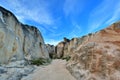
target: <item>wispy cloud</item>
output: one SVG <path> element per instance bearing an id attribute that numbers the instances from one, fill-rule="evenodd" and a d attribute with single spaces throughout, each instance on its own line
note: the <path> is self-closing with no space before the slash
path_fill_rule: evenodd
<path id="1" fill-rule="evenodd" d="M 80 13 L 83 9 L 84 8 L 84 4 L 83 1 L 85 0 L 81 0 L 81 2 L 78 0 L 65 0 L 65 2 L 63 8 L 64 12 L 66 16 L 72 15 L 76 15 Z"/>
<path id="2" fill-rule="evenodd" d="M 34 1 L 32 0 L 30 1 L 31 3 L 26 2 L 26 3 L 23 2 L 19 0 L 13 0 L 15 1 L 8 0 L 8 3 L 12 3 L 8 5 L 12 7 L 13 10 L 14 8 L 14 11 L 17 17 L 21 20 L 27 20 L 28 19 L 29 20 L 30 19 L 35 21 L 41 24 L 49 24 L 47 25 L 53 24 L 54 21 L 49 13 L 49 9 L 48 11 L 46 4 L 45 6 L 45 3 L 42 2 L 41 4 L 37 5 L 38 4 L 33 5 L 29 8 L 28 6 L 32 4 L 34 4 Z M 25 3 L 26 4 L 28 5 L 26 7 Z M 39 6 L 40 5 L 42 6 Z M 37 7 L 39 8 L 36 8 Z"/>
<path id="3" fill-rule="evenodd" d="M 110 0 L 104 0 L 103 2 L 94 9 L 93 10 L 90 15 L 88 22 L 89 30 L 88 28 L 89 31 L 87 32 L 91 32 L 99 28 L 100 27 L 105 25 L 105 26 L 110 24 L 110 23 L 115 21 L 115 19 L 116 21 L 119 15 L 118 14 L 120 11 L 119 7 L 118 6 L 120 5 L 120 1 Z"/>
<path id="4" fill-rule="evenodd" d="M 120 17 L 120 1 L 119 1 L 116 6 L 115 9 L 115 11 L 111 17 L 106 23 L 107 24 L 113 23 L 118 20 L 120 20 L 119 15 Z"/>
<path id="5" fill-rule="evenodd" d="M 69 32 L 69 34 L 70 39 L 72 35 L 72 37 L 76 37 L 80 36 L 80 35 L 82 31 L 81 26 L 75 23 L 71 24 L 73 25 L 73 30 L 72 30 L 70 34 Z"/>
<path id="6" fill-rule="evenodd" d="M 54 24 L 55 22 L 55 21 L 49 10 L 49 3 L 43 0 L 38 0 L 34 1 L 34 0 L 29 1 L 23 0 L 18 0 L 10 1 L 12 0 L 8 0 L 6 1 L 2 1 L 3 7 L 4 5 L 7 6 L 7 9 L 11 10 L 22 23 L 29 23 L 25 21 L 29 21 L 30 20 L 35 22 L 43 26 L 39 26 L 39 28 L 43 30 L 48 29 L 46 30 L 52 31 L 56 28 L 52 26 L 56 24 Z M 45 32 L 47 31 L 43 31 L 41 32 Z"/>
<path id="7" fill-rule="evenodd" d="M 58 40 L 51 39 L 47 40 L 46 39 L 46 44 L 56 45 L 62 40 Z"/>

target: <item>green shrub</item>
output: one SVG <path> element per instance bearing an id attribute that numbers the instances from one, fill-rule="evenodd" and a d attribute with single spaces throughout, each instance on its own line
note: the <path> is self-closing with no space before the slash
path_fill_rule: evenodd
<path id="1" fill-rule="evenodd" d="M 33 65 L 38 65 L 36 66 L 47 64 L 51 62 L 51 59 L 48 59 L 41 58 L 37 59 L 34 59 L 29 62 Z"/>
<path id="2" fill-rule="evenodd" d="M 67 56 L 62 58 L 64 60 L 69 61 L 71 57 L 70 56 Z"/>

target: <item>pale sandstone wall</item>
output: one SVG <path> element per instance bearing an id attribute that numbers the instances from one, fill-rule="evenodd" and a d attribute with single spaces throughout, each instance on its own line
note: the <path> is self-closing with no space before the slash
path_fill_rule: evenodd
<path id="1" fill-rule="evenodd" d="M 23 58 L 27 58 L 29 57 L 30 59 L 43 57 L 44 58 L 49 58 L 48 52 L 44 43 L 43 37 L 42 36 L 38 29 L 35 27 L 27 25 L 25 25 L 19 22 L 17 19 L 12 13 L 5 9 L 1 7 L 0 8 L 0 63 L 8 63 L 11 58 L 14 57 L 18 60 L 25 59 Z"/>
<path id="2" fill-rule="evenodd" d="M 84 40 L 81 45 L 78 45 L 75 52 L 72 54 L 72 58 L 70 60 L 67 65 L 68 70 L 70 71 L 72 75 L 76 77 L 77 80 L 120 80 L 120 48 L 120 30 L 119 25 L 120 23 L 118 22 L 103 30 L 99 31 L 96 33 L 89 36 L 87 35 L 84 39 Z"/>

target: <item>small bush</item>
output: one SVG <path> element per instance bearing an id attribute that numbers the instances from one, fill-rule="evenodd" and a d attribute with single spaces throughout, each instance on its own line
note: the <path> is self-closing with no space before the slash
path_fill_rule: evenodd
<path id="1" fill-rule="evenodd" d="M 33 65 L 38 65 L 36 66 L 47 64 L 51 62 L 51 60 L 49 59 L 40 58 L 38 59 L 34 59 L 29 62 Z"/>
<path id="2" fill-rule="evenodd" d="M 64 60 L 69 61 L 71 57 L 70 56 L 67 56 L 62 58 Z"/>

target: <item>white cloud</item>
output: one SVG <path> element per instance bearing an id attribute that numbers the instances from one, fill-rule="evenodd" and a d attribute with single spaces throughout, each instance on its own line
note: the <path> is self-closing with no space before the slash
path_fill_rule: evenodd
<path id="1" fill-rule="evenodd" d="M 20 21 L 31 20 L 35 20 L 33 21 L 37 22 L 41 24 L 45 24 L 52 25 L 54 22 L 54 20 L 51 15 L 48 9 L 47 3 L 41 1 L 40 3 L 39 0 L 34 1 L 34 0 L 24 2 L 23 0 L 18 0 L 10 1 L 12 0 L 8 0 L 5 2 L 8 7 L 9 8 L 14 12 L 18 19 L 22 20 Z M 35 3 L 38 2 L 37 4 Z M 28 7 L 29 6 L 31 7 Z"/>
<path id="2" fill-rule="evenodd" d="M 50 39 L 45 42 L 46 44 L 50 44 L 55 46 L 62 40 L 56 40 Z"/>
<path id="3" fill-rule="evenodd" d="M 116 19 L 118 19 L 120 11 L 119 7 L 118 6 L 120 5 L 120 1 L 110 0 L 104 0 L 103 2 L 94 9 L 93 10 L 90 15 L 88 22 L 88 26 L 89 26 L 88 32 L 91 32 L 101 27 L 105 27 L 107 25 L 112 24 L 110 23 L 116 21 Z"/>

